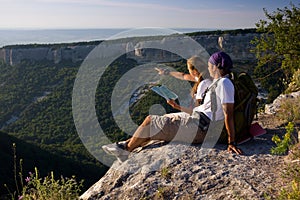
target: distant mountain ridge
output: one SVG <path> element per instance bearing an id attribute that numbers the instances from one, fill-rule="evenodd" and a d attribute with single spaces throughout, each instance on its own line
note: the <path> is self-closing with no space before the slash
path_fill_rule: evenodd
<path id="1" fill-rule="evenodd" d="M 44 45 L 40 44 L 18 45 L 6 46 L 0 49 L 0 58 L 3 62 L 12 66 L 19 64 L 24 60 L 37 61 L 46 60 L 55 63 L 59 63 L 66 60 L 72 61 L 73 63 L 83 61 L 86 57 L 101 41 L 95 41 L 91 42 L 72 43 L 54 44 L 46 44 Z M 201 32 L 186 34 L 203 46 L 210 54 L 220 49 L 218 43 L 219 38 L 222 37 L 224 50 L 231 56 L 233 60 L 243 61 L 247 61 L 255 59 L 255 55 L 250 52 L 250 41 L 260 34 L 251 29 L 247 29 L 245 30 L 219 31 Z M 142 55 L 148 59 L 158 56 L 162 57 L 159 51 L 153 52 L 151 49 L 144 50 Z M 130 54 L 138 60 L 142 57 L 138 50 L 138 43 L 135 47 L 137 51 Z"/>
<path id="2" fill-rule="evenodd" d="M 75 62 L 82 61 L 88 54 L 96 45 L 92 45 L 86 44 L 88 45 L 68 45 L 59 47 L 53 46 L 44 46 L 40 45 L 36 46 L 27 46 L 5 47 L 0 50 L 0 57 L 4 62 L 4 63 L 8 64 L 12 66 L 16 65 L 20 63 L 24 60 L 35 61 L 39 61 L 46 60 L 51 61 L 54 63 L 59 63 L 64 60 L 70 60 L 75 63 Z"/>

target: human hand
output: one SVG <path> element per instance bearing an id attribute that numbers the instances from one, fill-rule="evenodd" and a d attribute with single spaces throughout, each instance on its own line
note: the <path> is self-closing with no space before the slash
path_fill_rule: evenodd
<path id="1" fill-rule="evenodd" d="M 171 119 L 172 122 L 178 121 L 182 118 L 178 115 L 174 115 L 176 116 L 172 116 Z"/>
<path id="2" fill-rule="evenodd" d="M 242 155 L 243 153 L 243 151 L 235 146 L 236 145 L 230 144 L 229 143 L 227 150 L 231 153 L 235 153 L 239 155 Z"/>
<path id="3" fill-rule="evenodd" d="M 164 75 L 164 70 L 156 67 L 155 70 L 158 71 L 159 76 L 160 75 Z"/>
<path id="4" fill-rule="evenodd" d="M 157 70 L 160 76 L 161 75 L 170 75 L 170 70 L 169 69 L 165 69 L 155 68 L 155 70 Z"/>
<path id="5" fill-rule="evenodd" d="M 168 99 L 170 100 L 166 100 L 168 101 L 166 102 L 174 108 L 177 109 L 179 105 L 172 99 Z"/>

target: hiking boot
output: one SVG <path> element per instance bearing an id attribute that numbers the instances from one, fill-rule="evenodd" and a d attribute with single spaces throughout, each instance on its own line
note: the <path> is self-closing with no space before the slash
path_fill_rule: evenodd
<path id="1" fill-rule="evenodd" d="M 117 161 L 123 162 L 127 159 L 130 153 L 130 152 L 126 150 L 127 148 L 127 142 L 125 141 L 121 141 L 123 142 L 119 142 L 102 146 L 102 149 L 107 153 L 114 156 L 119 160 Z"/>

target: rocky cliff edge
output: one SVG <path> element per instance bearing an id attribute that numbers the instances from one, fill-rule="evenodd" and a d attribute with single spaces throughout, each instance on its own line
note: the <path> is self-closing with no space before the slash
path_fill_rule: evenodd
<path id="1" fill-rule="evenodd" d="M 199 199 L 203 200 L 207 199 L 265 199 L 267 196 L 272 198 L 275 192 L 279 189 L 278 182 L 280 178 L 279 170 L 283 162 L 282 156 L 270 155 L 270 148 L 275 145 L 271 140 L 274 133 L 285 132 L 274 124 L 273 115 L 260 115 L 258 119 L 259 123 L 267 130 L 267 134 L 255 138 L 239 146 L 244 151 L 244 155 L 238 155 L 227 152 L 227 146 L 219 144 L 212 149 L 201 149 L 201 145 L 188 145 L 179 143 L 173 144 L 165 144 L 158 142 L 152 144 L 131 154 L 128 160 L 122 163 L 115 161 L 113 165 L 107 173 L 96 183 L 79 198 L 86 200 L 89 199 L 131 199 Z"/>

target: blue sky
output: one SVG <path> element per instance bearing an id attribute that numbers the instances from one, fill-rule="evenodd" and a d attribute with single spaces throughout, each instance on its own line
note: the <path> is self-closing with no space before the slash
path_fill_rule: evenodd
<path id="1" fill-rule="evenodd" d="M 274 11 L 278 8 L 282 8 L 289 5 L 290 1 L 284 0 L 251 0 L 249 1 L 243 0 L 165 0 L 77 0 L 0 0 L 1 5 L 0 10 L 0 29 L 13 28 L 25 28 L 36 29 L 61 28 L 65 29 L 72 28 L 126 28 L 149 27 L 176 28 L 218 28 L 225 29 L 248 28 L 255 27 L 255 23 L 261 19 L 265 19 L 263 8 L 266 8 L 270 12 Z M 293 3 L 298 6 L 300 0 L 294 0 Z"/>

